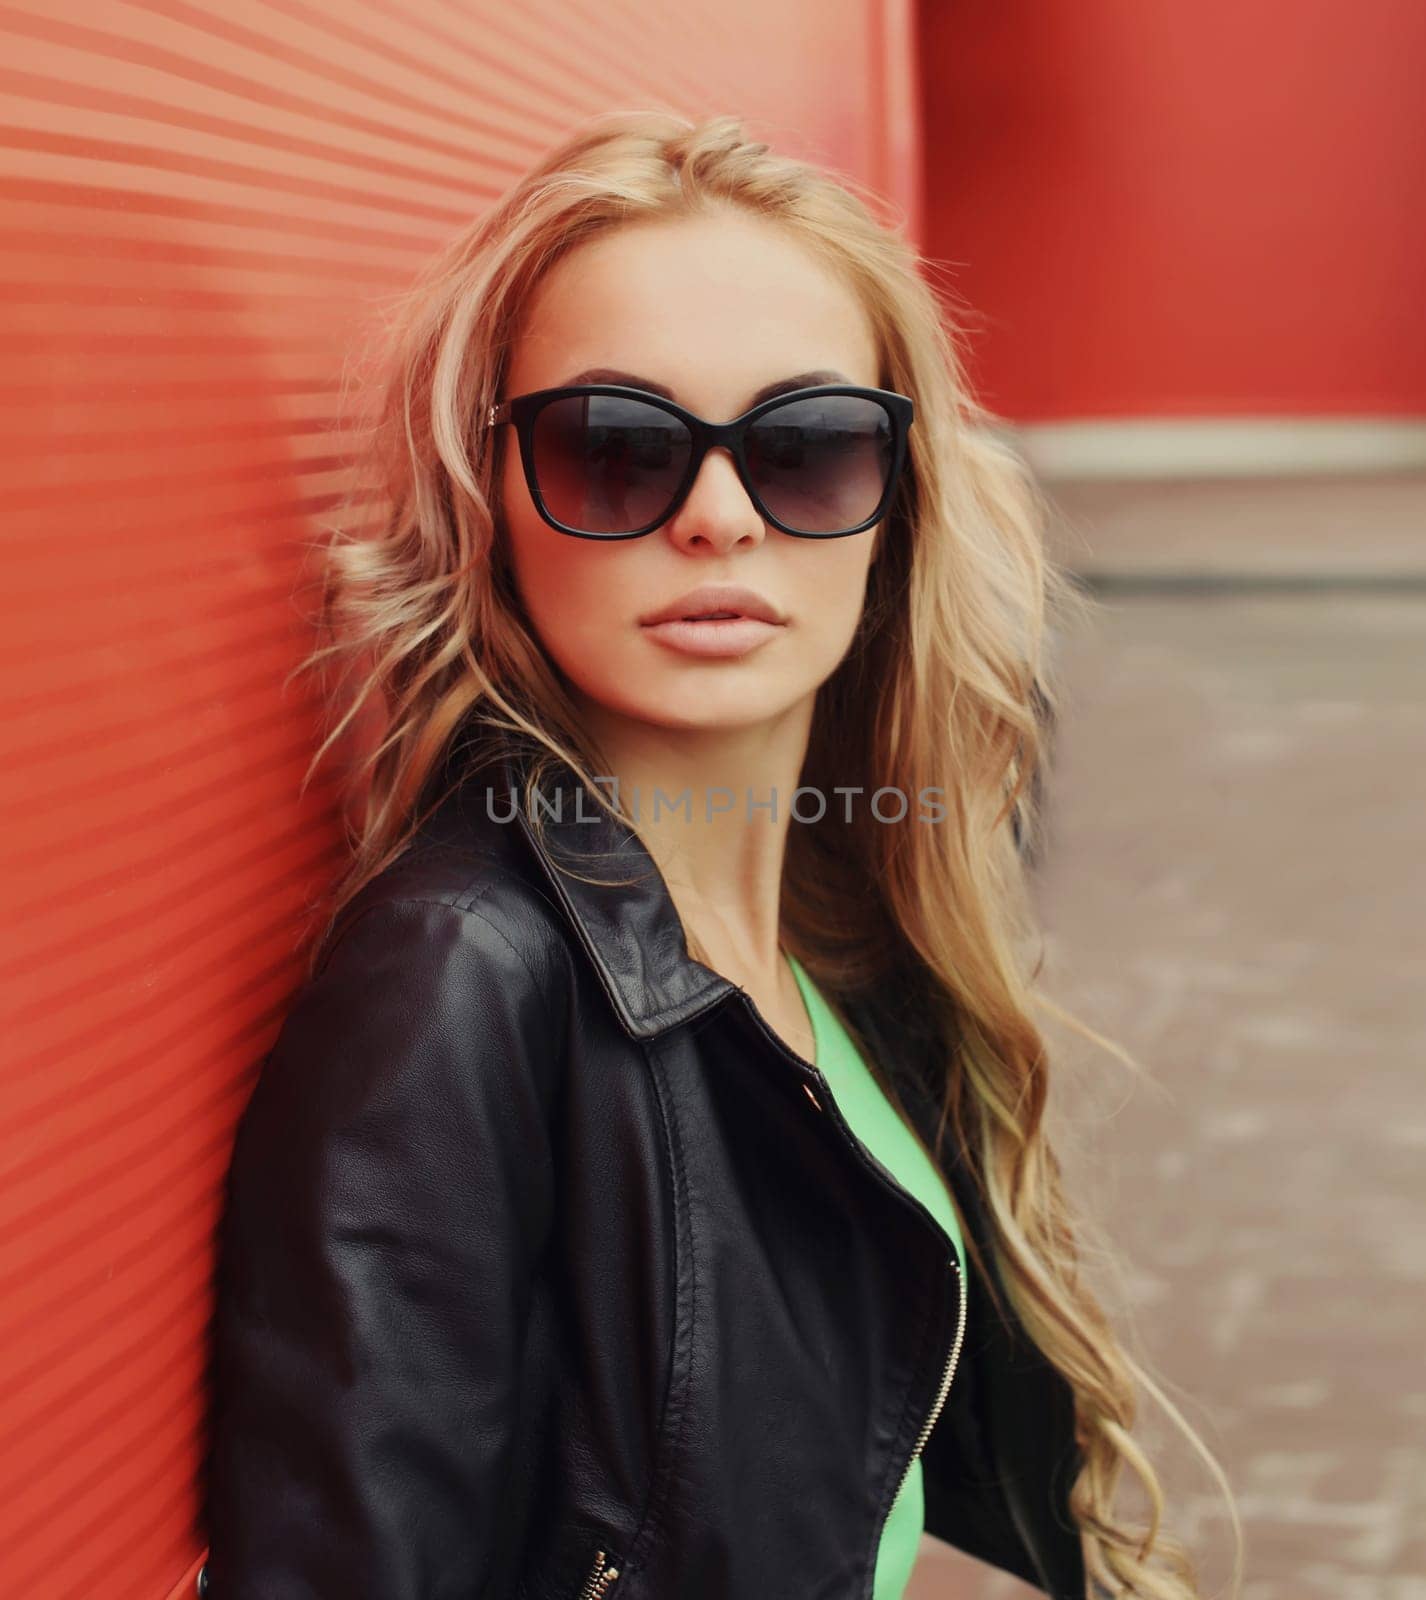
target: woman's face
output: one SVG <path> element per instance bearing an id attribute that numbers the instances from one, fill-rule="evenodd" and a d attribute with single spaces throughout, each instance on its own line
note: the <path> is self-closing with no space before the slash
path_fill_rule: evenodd
<path id="1" fill-rule="evenodd" d="M 762 521 L 725 450 L 709 451 L 687 498 L 674 517 L 644 537 L 603 542 L 564 535 L 543 522 L 529 497 L 513 429 L 507 428 L 499 490 L 517 586 L 539 639 L 598 725 L 624 718 L 668 728 L 711 730 L 764 723 L 807 701 L 846 654 L 859 621 L 879 525 L 855 535 L 821 540 L 791 536 Z M 560 260 L 537 287 L 514 345 L 504 396 L 581 381 L 664 385 L 678 402 L 710 422 L 738 417 L 763 387 L 788 378 L 877 386 L 880 377 L 873 332 L 853 292 L 770 223 L 733 213 L 714 218 L 628 225 L 579 247 Z M 709 582 L 746 586 L 768 602 L 781 620 L 741 654 L 691 654 L 640 621 Z"/>

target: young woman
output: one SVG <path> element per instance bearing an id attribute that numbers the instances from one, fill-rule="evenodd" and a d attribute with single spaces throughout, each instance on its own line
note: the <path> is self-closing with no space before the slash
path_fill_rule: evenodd
<path id="1" fill-rule="evenodd" d="M 1024 959 L 1033 787 L 1054 702 L 1042 653 L 1047 614 L 1073 593 L 1043 558 L 1034 491 L 986 430 L 912 250 L 832 176 L 751 142 L 733 117 L 691 124 L 654 113 L 603 118 L 550 156 L 434 263 L 400 317 L 374 450 L 382 518 L 331 543 L 326 612 L 336 634 L 312 659 L 356 664 L 319 757 L 374 707 L 380 736 L 353 775 L 353 852 L 311 967 L 239 1126 L 220 1250 L 203 1591 L 218 1600 L 473 1600 L 474 1595 L 553 1600 L 888 1600 L 901 1594 L 925 1530 L 1065 1600 L 1109 1592 L 1185 1600 L 1199 1592 L 1187 1551 L 1160 1528 L 1158 1479 L 1130 1435 L 1140 1380 L 1080 1273 L 1075 1229 L 1043 1123 L 1050 1075 Z M 1130 1528 L 1112 1504 L 1125 1465 L 1148 1491 L 1152 1525 Z"/>

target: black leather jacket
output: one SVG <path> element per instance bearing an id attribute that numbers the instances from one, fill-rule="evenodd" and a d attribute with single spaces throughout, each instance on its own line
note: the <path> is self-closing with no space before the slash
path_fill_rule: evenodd
<path id="1" fill-rule="evenodd" d="M 1000 1322 L 973 1269 L 966 1295 L 938 1224 L 853 1137 L 816 1069 L 780 1042 L 742 989 L 689 956 L 671 896 L 637 836 L 588 802 L 547 823 L 555 854 L 626 882 L 595 886 L 563 874 L 510 802 L 510 769 L 485 767 L 440 807 L 412 848 L 350 903 L 286 1019 L 237 1128 L 218 1255 L 204 1508 L 209 1549 L 198 1592 L 229 1600 L 870 1600 L 879 1532 L 915 1451 L 922 1461 L 926 1531 L 1065 1600 L 1085 1600 L 1085 1565 L 1065 1497 L 1079 1464 L 1070 1388 L 1015 1325 Z M 888 1003 L 853 1010 L 930 1146 L 937 1118 L 905 1015 Z M 942 1158 L 966 1224 L 990 1259 L 987 1222 L 964 1168 Z"/>

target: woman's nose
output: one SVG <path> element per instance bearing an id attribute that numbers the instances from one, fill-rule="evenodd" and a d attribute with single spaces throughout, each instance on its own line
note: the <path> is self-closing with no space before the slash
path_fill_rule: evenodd
<path id="1" fill-rule="evenodd" d="M 670 537 L 682 543 L 698 541 L 728 549 L 742 541 L 761 541 L 766 530 L 762 516 L 744 488 L 731 454 L 723 447 L 709 448 L 686 499 L 666 526 Z"/>

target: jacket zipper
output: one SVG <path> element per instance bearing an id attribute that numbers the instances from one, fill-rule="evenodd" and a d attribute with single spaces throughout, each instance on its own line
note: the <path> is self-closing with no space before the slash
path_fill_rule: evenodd
<path id="1" fill-rule="evenodd" d="M 871 1161 L 851 1131 L 835 1102 L 824 1074 L 813 1064 L 793 1051 L 767 1023 L 746 991 L 739 990 L 747 1012 L 776 1051 L 819 1085 L 830 1105 L 832 1118 L 856 1157 L 881 1183 L 920 1214 L 942 1239 L 949 1243 L 949 1238 L 926 1206 L 892 1179 L 877 1165 Z M 924 1421 L 910 1456 L 904 1467 L 895 1492 L 881 1519 L 882 1530 L 894 1504 L 932 1432 L 948 1394 L 961 1351 L 966 1325 L 967 1296 L 954 1247 L 948 1261 L 956 1280 L 958 1308 L 956 1332 L 947 1354 L 938 1391 L 930 1412 Z M 826 1109 L 804 1080 L 803 1086 L 818 1109 L 827 1114 Z"/>
<path id="2" fill-rule="evenodd" d="M 903 1471 L 891 1503 L 894 1504 L 932 1432 L 948 1393 L 959 1358 L 965 1333 L 967 1300 L 964 1283 L 960 1281 L 959 1261 L 952 1255 L 950 1264 L 958 1279 L 958 1320 L 956 1333 L 948 1354 L 939 1390 L 931 1411 L 924 1423 L 911 1455 Z M 886 1513 L 889 1517 L 891 1505 Z"/>
<path id="3" fill-rule="evenodd" d="M 594 1562 L 579 1592 L 577 1600 L 600 1600 L 620 1575 L 620 1570 L 617 1566 L 607 1565 L 608 1557 L 606 1550 L 600 1549 L 596 1554 Z"/>

